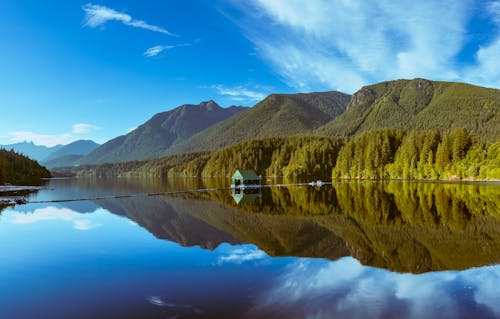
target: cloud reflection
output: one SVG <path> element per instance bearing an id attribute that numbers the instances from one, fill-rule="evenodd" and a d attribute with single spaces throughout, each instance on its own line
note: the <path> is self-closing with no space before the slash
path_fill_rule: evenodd
<path id="1" fill-rule="evenodd" d="M 32 212 L 26 213 L 13 211 L 8 214 L 5 219 L 6 222 L 14 224 L 30 224 L 45 221 L 67 221 L 72 223 L 75 230 L 90 230 L 102 226 L 102 224 L 93 222 L 92 220 L 81 218 L 83 215 L 67 208 L 60 208 L 52 206 L 42 208 L 37 208 Z"/>
<path id="2" fill-rule="evenodd" d="M 416 275 L 395 273 L 386 270 L 363 266 L 355 259 L 348 257 L 335 262 L 312 260 L 300 260 L 289 265 L 286 272 L 278 279 L 278 283 L 270 292 L 260 296 L 258 304 L 250 313 L 250 317 L 254 316 L 258 317 L 267 314 L 280 315 L 290 318 L 334 318 L 338 317 L 361 318 L 457 318 L 467 317 L 490 318 L 500 317 L 500 303 L 498 303 L 498 287 L 500 283 L 500 266 L 484 267 L 458 272 L 435 272 Z"/>
<path id="3" fill-rule="evenodd" d="M 227 263 L 240 264 L 250 261 L 254 261 L 263 259 L 267 257 L 266 253 L 261 250 L 254 247 L 240 247 L 231 250 L 227 255 L 220 256 L 218 259 L 217 264 L 220 265 Z"/>

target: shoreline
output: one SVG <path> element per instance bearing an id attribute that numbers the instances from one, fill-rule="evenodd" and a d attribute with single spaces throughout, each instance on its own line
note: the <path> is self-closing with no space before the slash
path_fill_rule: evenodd
<path id="1" fill-rule="evenodd" d="M 44 186 L 30 186 L 8 185 L 0 185 L 0 209 L 7 207 L 13 207 L 11 206 L 26 204 L 27 202 L 27 196 L 44 188 Z"/>

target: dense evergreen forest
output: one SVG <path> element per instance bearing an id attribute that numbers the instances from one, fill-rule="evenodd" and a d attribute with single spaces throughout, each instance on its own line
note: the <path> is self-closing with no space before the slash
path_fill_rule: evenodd
<path id="1" fill-rule="evenodd" d="M 465 129 L 456 129 L 448 133 L 441 135 L 438 130 L 405 133 L 401 131 L 387 130 L 374 131 L 363 134 L 346 143 L 340 151 L 333 173 L 333 178 L 393 179 L 500 179 L 500 141 L 489 145 L 475 141 Z"/>
<path id="2" fill-rule="evenodd" d="M 229 177 L 237 168 L 254 169 L 259 175 L 302 179 L 331 178 L 382 179 L 500 179 L 500 142 L 486 144 L 474 138 L 464 129 L 456 129 L 450 132 L 442 134 L 437 130 L 421 131 L 383 130 L 367 132 L 349 140 L 312 136 L 281 137 L 257 139 L 230 146 L 213 153 L 192 153 L 165 157 L 149 161 L 111 164 L 73 168 L 72 172 L 78 175 L 115 176 L 129 176 L 134 175 L 164 177 Z"/>
<path id="3" fill-rule="evenodd" d="M 27 157 L 12 150 L 8 151 L 4 149 L 0 149 L 0 185 L 8 183 L 18 185 L 37 185 L 41 183 L 41 178 L 46 178 L 51 177 L 51 173 L 37 162 Z"/>

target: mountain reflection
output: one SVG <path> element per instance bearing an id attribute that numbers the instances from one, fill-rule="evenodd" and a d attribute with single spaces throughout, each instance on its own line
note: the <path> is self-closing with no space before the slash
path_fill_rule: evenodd
<path id="1" fill-rule="evenodd" d="M 223 242 L 235 244 L 245 242 L 254 244 L 271 256 L 288 256 L 328 258 L 334 260 L 344 256 L 353 256 L 363 264 L 385 268 L 396 271 L 418 273 L 437 270 L 458 270 L 500 262 L 500 195 L 497 185 L 391 182 L 387 183 L 343 183 L 317 188 L 306 186 L 263 188 L 258 196 L 250 195 L 252 200 L 244 200 L 246 195 L 238 197 L 236 203 L 232 191 L 213 191 L 201 193 L 187 193 L 165 196 L 101 200 L 96 203 L 111 212 L 129 218 L 148 230 L 158 238 L 172 240 L 184 245 L 197 245 L 212 249 Z"/>

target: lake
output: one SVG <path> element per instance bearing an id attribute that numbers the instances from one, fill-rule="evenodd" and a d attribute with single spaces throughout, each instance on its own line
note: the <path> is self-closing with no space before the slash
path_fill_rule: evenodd
<path id="1" fill-rule="evenodd" d="M 77 318 L 500 318 L 500 183 L 373 182 L 343 183 L 318 187 L 304 186 L 275 187 L 235 192 L 227 189 L 198 192 L 174 192 L 189 189 L 226 187 L 228 181 L 181 180 L 177 181 L 63 179 L 50 181 L 46 188 L 28 198 L 33 203 L 4 209 L 0 214 L 0 318 L 12 319 Z M 103 199 L 66 202 L 43 202 L 52 200 L 98 197 Z M 146 193 L 172 192 L 161 196 L 146 196 Z M 116 199 L 112 195 L 135 195 Z"/>

